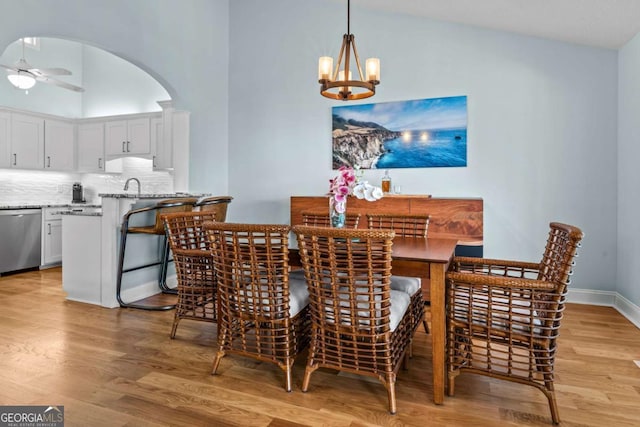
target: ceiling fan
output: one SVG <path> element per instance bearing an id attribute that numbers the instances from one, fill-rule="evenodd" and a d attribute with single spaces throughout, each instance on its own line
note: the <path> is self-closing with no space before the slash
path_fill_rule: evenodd
<path id="1" fill-rule="evenodd" d="M 0 67 L 7 69 L 7 77 L 12 84 L 17 88 L 27 90 L 35 85 L 36 81 L 54 85 L 77 92 L 83 92 L 84 88 L 53 78 L 52 76 L 67 76 L 73 74 L 69 70 L 62 68 L 35 68 L 26 61 L 24 53 L 24 39 L 21 39 L 22 43 L 22 57 L 12 66 L 0 64 Z"/>

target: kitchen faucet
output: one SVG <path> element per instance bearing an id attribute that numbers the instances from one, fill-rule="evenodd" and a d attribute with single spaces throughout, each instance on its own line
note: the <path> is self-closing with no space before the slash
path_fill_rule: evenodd
<path id="1" fill-rule="evenodd" d="M 129 187 L 129 183 L 132 181 L 135 181 L 138 185 L 138 191 L 137 193 L 139 198 L 140 194 L 141 187 L 139 179 L 135 178 L 129 178 L 125 183 L 123 190 L 126 191 L 127 191 Z"/>

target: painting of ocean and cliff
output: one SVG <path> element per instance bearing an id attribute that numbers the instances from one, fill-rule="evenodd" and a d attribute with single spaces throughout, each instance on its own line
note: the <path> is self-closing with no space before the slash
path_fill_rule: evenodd
<path id="1" fill-rule="evenodd" d="M 465 167 L 467 163 L 467 96 L 462 96 L 334 107 L 332 107 L 332 120 L 333 168 L 337 169 L 342 166 L 358 166 L 363 169 L 418 168 L 443 167 Z"/>

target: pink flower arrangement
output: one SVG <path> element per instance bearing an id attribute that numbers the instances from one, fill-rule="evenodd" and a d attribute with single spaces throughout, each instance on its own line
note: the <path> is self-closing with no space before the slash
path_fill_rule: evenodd
<path id="1" fill-rule="evenodd" d="M 354 168 L 343 166 L 338 169 L 338 175 L 334 178 L 330 180 L 330 193 L 336 202 L 342 202 L 346 201 L 347 196 L 351 193 L 352 189 L 356 183 L 356 178 Z"/>
<path id="2" fill-rule="evenodd" d="M 351 167 L 343 166 L 338 169 L 338 175 L 334 178 L 330 180 L 330 186 L 329 191 L 330 195 L 339 206 L 346 202 L 348 194 L 352 194 L 360 199 L 365 199 L 368 201 L 374 201 L 382 198 L 383 194 L 380 188 L 371 185 L 364 181 L 359 181 L 356 177 L 357 174 L 361 176 L 359 167 L 355 169 Z"/>

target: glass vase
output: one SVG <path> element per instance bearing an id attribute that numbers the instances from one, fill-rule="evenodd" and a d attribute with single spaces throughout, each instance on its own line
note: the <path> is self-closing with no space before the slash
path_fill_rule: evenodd
<path id="1" fill-rule="evenodd" d="M 330 226 L 337 228 L 344 228 L 345 224 L 346 216 L 345 214 L 346 210 L 346 197 L 344 201 L 336 201 L 334 197 L 329 197 L 329 208 Z"/>

